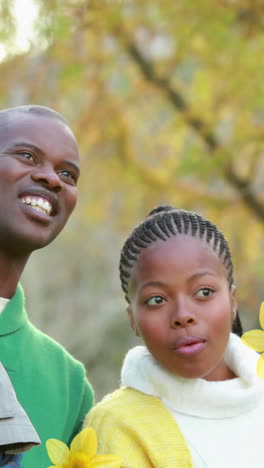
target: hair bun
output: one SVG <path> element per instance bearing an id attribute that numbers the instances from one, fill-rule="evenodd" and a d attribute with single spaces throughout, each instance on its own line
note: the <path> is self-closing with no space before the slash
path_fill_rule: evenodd
<path id="1" fill-rule="evenodd" d="M 160 212 L 164 212 L 173 210 L 176 209 L 169 205 L 161 205 L 159 206 L 158 206 L 152 210 L 151 210 L 147 216 L 147 217 L 151 216 Z"/>

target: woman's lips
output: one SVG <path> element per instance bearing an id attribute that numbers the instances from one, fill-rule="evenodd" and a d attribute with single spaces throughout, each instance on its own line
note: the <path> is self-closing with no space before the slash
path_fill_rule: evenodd
<path id="1" fill-rule="evenodd" d="M 186 337 L 179 338 L 176 342 L 175 346 L 174 347 L 174 351 L 178 354 L 185 356 L 192 356 L 200 352 L 206 345 L 206 341 L 203 339 L 198 337 L 188 336 L 184 336 Z"/>

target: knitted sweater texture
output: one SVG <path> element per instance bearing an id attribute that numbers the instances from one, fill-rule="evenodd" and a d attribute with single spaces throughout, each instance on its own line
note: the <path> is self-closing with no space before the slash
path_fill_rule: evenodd
<path id="1" fill-rule="evenodd" d="M 211 468 L 220 467 L 233 468 L 233 466 L 262 468 L 263 464 L 262 448 L 264 405 L 264 382 L 256 376 L 257 354 L 242 344 L 238 337 L 232 334 L 225 355 L 225 361 L 238 377 L 233 379 L 221 382 L 208 382 L 202 379 L 185 379 L 169 373 L 160 367 L 144 346 L 138 346 L 129 351 L 125 359 L 121 375 L 122 388 L 106 398 L 89 413 L 84 424 L 93 426 L 98 432 L 100 453 L 113 453 L 121 455 L 124 460 L 123 468 L 141 468 L 196 467 Z"/>
<path id="2" fill-rule="evenodd" d="M 76 360 L 60 345 L 34 327 L 27 315 L 24 305 L 24 296 L 22 288 L 18 286 L 16 293 L 7 305 L 0 316 L 0 360 L 8 373 L 16 392 L 18 399 L 27 413 L 38 433 L 42 443 L 39 447 L 32 448 L 29 452 L 24 455 L 22 463 L 24 468 L 47 468 L 51 463 L 46 452 L 45 442 L 49 438 L 59 439 L 68 444 L 76 433 L 80 430 L 85 415 L 93 404 L 93 392 L 89 383 L 86 378 L 84 366 Z"/>
<path id="3" fill-rule="evenodd" d="M 97 431 L 98 439 L 98 454 L 113 454 L 120 455 L 123 459 L 122 468 L 193 468 L 190 453 L 184 438 L 179 428 L 165 407 L 158 398 L 146 395 L 131 388 L 124 387 L 109 395 L 93 409 L 88 414 L 85 420 L 84 427 L 88 426 L 92 427 Z"/>

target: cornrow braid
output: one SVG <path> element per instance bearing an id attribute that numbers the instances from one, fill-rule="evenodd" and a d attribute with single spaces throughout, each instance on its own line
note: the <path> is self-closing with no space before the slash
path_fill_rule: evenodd
<path id="1" fill-rule="evenodd" d="M 160 206 L 151 211 L 147 216 L 132 232 L 124 244 L 121 252 L 119 268 L 121 284 L 127 301 L 129 304 L 128 289 L 128 285 L 132 270 L 142 249 L 146 248 L 156 241 L 161 240 L 165 241 L 170 238 L 182 234 L 188 235 L 192 237 L 196 237 L 204 241 L 211 246 L 221 260 L 227 272 L 227 279 L 230 290 L 234 283 L 233 274 L 233 265 L 230 250 L 227 242 L 222 232 L 218 229 L 216 225 L 199 214 L 194 212 L 174 208 L 166 205 L 167 206 Z M 240 336 L 242 335 L 242 327 L 238 314 L 231 330 Z"/>

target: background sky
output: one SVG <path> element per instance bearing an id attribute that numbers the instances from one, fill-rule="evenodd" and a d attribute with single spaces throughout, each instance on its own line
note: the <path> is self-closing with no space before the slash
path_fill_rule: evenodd
<path id="1" fill-rule="evenodd" d="M 34 22 L 37 16 L 38 8 L 35 2 L 31 0 L 13 0 L 13 7 L 14 15 L 16 22 L 16 31 L 14 36 L 12 39 L 12 45 L 7 46 L 3 44 L 0 44 L 0 61 L 7 57 L 7 49 L 12 50 L 15 52 L 23 52 L 27 51 L 30 47 L 31 42 L 34 36 Z"/>

